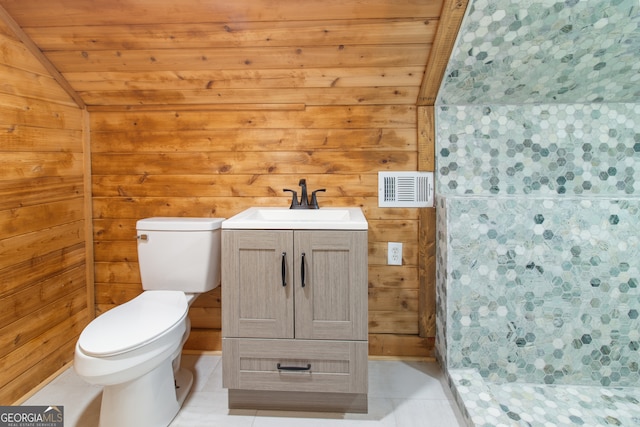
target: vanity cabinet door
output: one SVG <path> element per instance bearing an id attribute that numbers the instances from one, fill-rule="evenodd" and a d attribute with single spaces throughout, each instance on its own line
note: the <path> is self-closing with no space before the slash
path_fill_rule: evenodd
<path id="1" fill-rule="evenodd" d="M 368 305 L 367 258 L 367 231 L 305 231 L 295 230 L 294 235 L 295 258 L 294 262 L 295 276 L 295 338 L 300 339 L 341 340 L 367 340 Z"/>
<path id="2" fill-rule="evenodd" d="M 222 328 L 224 337 L 275 338 L 294 338 L 294 309 L 293 304 L 294 280 L 291 265 L 294 257 L 293 248 L 293 232 L 289 230 L 222 230 L 222 250 L 224 254 L 222 266 Z"/>

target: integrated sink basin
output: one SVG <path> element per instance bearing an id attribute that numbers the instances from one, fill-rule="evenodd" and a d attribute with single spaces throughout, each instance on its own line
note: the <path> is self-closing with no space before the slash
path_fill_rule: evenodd
<path id="1" fill-rule="evenodd" d="M 281 207 L 252 207 L 222 222 L 222 229 L 289 229 L 344 230 L 367 230 L 368 224 L 361 209 L 357 207 L 339 208 L 301 209 L 292 209 Z"/>

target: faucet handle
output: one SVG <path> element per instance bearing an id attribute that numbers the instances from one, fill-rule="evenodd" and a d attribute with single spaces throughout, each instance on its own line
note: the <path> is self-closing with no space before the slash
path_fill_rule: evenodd
<path id="1" fill-rule="evenodd" d="M 312 199 L 310 207 L 313 209 L 319 209 L 316 193 L 319 192 L 324 192 L 327 190 L 325 189 L 317 189 L 319 190 L 314 190 L 312 193 Z"/>
<path id="2" fill-rule="evenodd" d="M 292 201 L 290 207 L 290 209 L 292 209 L 296 206 L 299 206 L 298 198 L 297 196 L 297 192 L 293 190 L 289 189 L 283 189 L 284 192 L 291 192 L 292 194 Z"/>

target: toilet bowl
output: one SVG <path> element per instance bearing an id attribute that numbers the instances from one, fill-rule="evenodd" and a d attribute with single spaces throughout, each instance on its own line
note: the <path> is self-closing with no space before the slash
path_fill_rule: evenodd
<path id="1" fill-rule="evenodd" d="M 149 218 L 137 222 L 139 261 L 144 292 L 135 298 L 106 312 L 92 321 L 81 333 L 75 348 L 74 369 L 86 382 L 104 386 L 100 416 L 100 427 L 166 427 L 177 414 L 193 383 L 193 376 L 189 371 L 180 367 L 180 355 L 190 329 L 188 314 L 189 307 L 198 295 L 220 285 L 220 218 Z"/>

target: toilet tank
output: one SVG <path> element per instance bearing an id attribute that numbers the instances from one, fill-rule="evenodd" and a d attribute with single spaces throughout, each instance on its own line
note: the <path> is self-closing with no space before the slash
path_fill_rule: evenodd
<path id="1" fill-rule="evenodd" d="M 138 256 L 143 290 L 176 290 L 188 293 L 202 293 L 217 287 L 220 283 L 221 255 L 221 224 L 224 218 L 155 217 L 142 219 L 136 222 Z"/>

